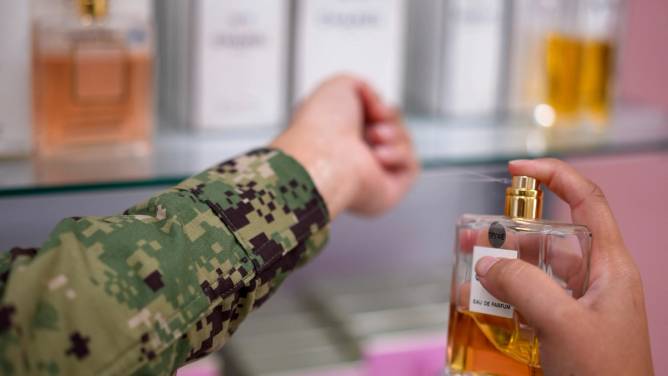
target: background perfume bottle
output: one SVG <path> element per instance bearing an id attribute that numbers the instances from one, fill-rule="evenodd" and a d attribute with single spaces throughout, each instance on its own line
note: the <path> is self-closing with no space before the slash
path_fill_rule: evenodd
<path id="1" fill-rule="evenodd" d="M 34 83 L 34 116 L 36 125 L 38 152 L 46 155 L 80 151 L 82 147 L 106 145 L 123 152 L 146 149 L 150 135 L 152 112 L 152 50 L 150 29 L 146 18 L 138 12 L 136 3 L 128 9 L 113 6 L 127 3 L 102 0 L 64 0 L 48 11 L 36 12 L 33 55 Z M 119 146 L 133 147 L 116 149 Z"/>
<path id="2" fill-rule="evenodd" d="M 620 0 L 587 0 L 580 2 L 580 19 L 583 38 L 583 59 L 580 86 L 581 103 L 584 121 L 600 125 L 606 123 L 609 119 L 613 101 L 614 93 L 615 62 L 618 49 L 619 29 L 622 5 Z"/>
<path id="3" fill-rule="evenodd" d="M 7 157 L 27 156 L 31 150 L 30 87 L 30 6 L 28 1 L 0 1 L 0 159 Z"/>
<path id="4" fill-rule="evenodd" d="M 494 374 L 499 375 L 541 375 L 538 341 L 536 333 L 512 307 L 496 299 L 484 289 L 476 279 L 474 267 L 478 259 L 484 256 L 521 259 L 542 269 L 576 299 L 581 297 L 588 286 L 591 234 L 585 226 L 559 223 L 541 220 L 542 204 L 542 193 L 536 180 L 529 177 L 513 177 L 512 184 L 506 191 L 505 216 L 462 215 L 457 226 L 455 250 L 456 258 L 453 275 L 447 353 L 448 375 Z"/>
<path id="5" fill-rule="evenodd" d="M 618 28 L 622 4 L 620 0 L 597 0 L 569 1 L 542 0 L 543 14 L 550 15 L 545 17 L 548 28 L 545 38 L 544 59 L 544 67 L 546 82 L 546 102 L 554 109 L 559 125 L 571 125 L 583 121 L 598 124 L 604 124 L 608 121 L 613 99 L 614 62 L 618 41 Z"/>

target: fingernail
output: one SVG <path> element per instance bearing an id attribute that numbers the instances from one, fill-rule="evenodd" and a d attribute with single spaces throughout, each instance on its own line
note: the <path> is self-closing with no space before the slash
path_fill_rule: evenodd
<path id="1" fill-rule="evenodd" d="M 513 160 L 509 161 L 509 164 L 516 164 L 529 162 L 531 160 L 525 159 L 516 159 L 518 160 Z"/>
<path id="2" fill-rule="evenodd" d="M 488 256 L 486 256 L 482 258 L 477 262 L 475 269 L 478 276 L 484 277 L 492 266 L 499 261 L 499 258 Z"/>

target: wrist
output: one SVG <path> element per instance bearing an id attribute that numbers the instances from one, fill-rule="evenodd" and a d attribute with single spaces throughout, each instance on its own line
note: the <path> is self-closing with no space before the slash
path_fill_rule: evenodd
<path id="1" fill-rule="evenodd" d="M 325 202 L 332 220 L 339 214 L 348 208 L 353 201 L 359 182 L 354 166 L 348 166 L 340 161 L 336 154 L 330 150 L 331 145 L 314 139 L 307 144 L 300 142 L 305 137 L 292 137 L 287 131 L 271 143 L 271 147 L 279 149 L 299 162 L 309 174 L 320 194 Z"/>

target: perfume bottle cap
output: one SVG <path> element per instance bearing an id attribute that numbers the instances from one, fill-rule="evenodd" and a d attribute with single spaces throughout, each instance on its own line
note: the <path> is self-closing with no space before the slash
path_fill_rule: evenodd
<path id="1" fill-rule="evenodd" d="M 80 16 L 84 18 L 95 20 L 103 18 L 107 15 L 108 11 L 108 0 L 78 0 L 78 7 Z"/>
<path id="2" fill-rule="evenodd" d="M 542 216 L 542 207 L 543 193 L 540 187 L 540 182 L 534 178 L 525 176 L 513 176 L 511 186 L 506 189 L 505 208 L 505 215 L 512 218 L 533 219 L 540 219 Z"/>

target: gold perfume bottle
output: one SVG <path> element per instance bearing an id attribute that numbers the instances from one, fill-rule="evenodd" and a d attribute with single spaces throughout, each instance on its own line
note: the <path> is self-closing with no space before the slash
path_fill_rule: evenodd
<path id="1" fill-rule="evenodd" d="M 608 122 L 613 100 L 614 67 L 618 26 L 621 9 L 620 0 L 581 0 L 577 2 L 566 1 L 553 3 L 558 7 L 554 11 L 560 19 L 545 38 L 544 55 L 546 80 L 546 102 L 553 108 L 559 125 L 577 124 L 580 120 L 602 126 Z"/>
<path id="2" fill-rule="evenodd" d="M 34 116 L 36 124 L 36 142 L 40 154 L 50 155 L 64 153 L 75 153 L 92 146 L 98 151 L 118 151 L 124 153 L 144 150 L 147 146 L 151 131 L 152 111 L 152 53 L 150 29 L 146 19 L 133 13 L 111 12 L 114 4 L 107 0 L 65 0 L 62 4 L 62 12 L 49 14 L 36 20 L 33 53 L 34 85 Z"/>
<path id="3" fill-rule="evenodd" d="M 498 300 L 486 291 L 475 277 L 475 263 L 484 256 L 521 259 L 540 268 L 575 298 L 582 297 L 587 287 L 588 281 L 591 235 L 585 226 L 552 222 L 541 220 L 543 195 L 539 182 L 529 176 L 515 176 L 506 191 L 505 216 L 469 215 L 460 217 L 457 227 L 455 250 L 456 259 L 453 271 L 447 352 L 447 375 L 541 375 L 538 338 L 535 331 L 512 306 Z"/>
<path id="4" fill-rule="evenodd" d="M 547 37 L 545 62 L 547 79 L 547 102 L 554 109 L 562 124 L 571 122 L 582 114 L 586 119 L 598 124 L 603 124 L 608 120 L 612 99 L 612 90 L 614 51 L 611 41 L 603 40 L 589 40 L 582 38 L 554 33 Z"/>

